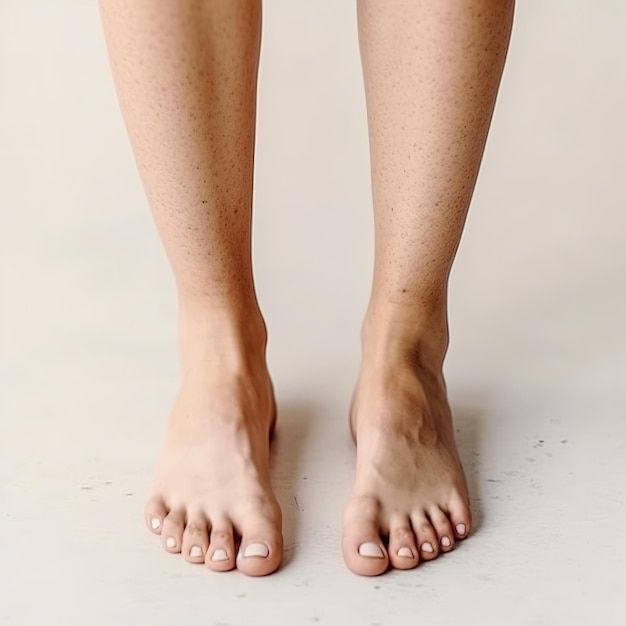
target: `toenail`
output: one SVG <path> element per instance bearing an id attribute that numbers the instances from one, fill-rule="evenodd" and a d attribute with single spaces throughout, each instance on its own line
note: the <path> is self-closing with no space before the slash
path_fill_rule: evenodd
<path id="1" fill-rule="evenodd" d="M 460 524 L 456 525 L 456 530 L 459 535 L 464 535 L 466 532 L 466 525 L 464 524 Z"/>
<path id="2" fill-rule="evenodd" d="M 367 542 L 360 545 L 358 551 L 361 556 L 375 558 L 384 558 L 384 554 L 382 550 L 379 545 L 373 542 Z"/>
<path id="3" fill-rule="evenodd" d="M 217 549 L 213 554 L 211 560 L 214 561 L 224 561 L 229 559 L 228 555 L 225 550 L 221 549 Z"/>
<path id="4" fill-rule="evenodd" d="M 452 544 L 451 543 L 450 539 L 446 536 L 444 536 L 441 540 L 441 545 L 444 547 L 448 547 Z"/>
<path id="5" fill-rule="evenodd" d="M 259 557 L 266 558 L 269 554 L 269 549 L 266 544 L 260 543 L 252 543 L 247 546 L 243 554 L 243 557 Z"/>
<path id="6" fill-rule="evenodd" d="M 430 553 L 434 552 L 434 549 L 431 543 L 427 542 L 421 545 L 421 547 L 422 551 Z"/>
<path id="7" fill-rule="evenodd" d="M 160 528 L 161 524 L 160 520 L 157 518 L 153 518 L 151 521 L 151 525 L 152 529 L 156 530 L 156 529 Z"/>
<path id="8" fill-rule="evenodd" d="M 401 557 L 411 558 L 415 557 L 414 556 L 411 550 L 407 547 L 402 547 L 398 550 L 397 555 Z"/>
<path id="9" fill-rule="evenodd" d="M 168 548 L 172 548 L 176 547 L 176 539 L 173 537 L 168 537 L 166 541 L 166 545 Z"/>
<path id="10" fill-rule="evenodd" d="M 202 548 L 199 545 L 195 545 L 191 547 L 190 552 L 190 557 L 198 557 L 202 556 L 203 552 Z"/>

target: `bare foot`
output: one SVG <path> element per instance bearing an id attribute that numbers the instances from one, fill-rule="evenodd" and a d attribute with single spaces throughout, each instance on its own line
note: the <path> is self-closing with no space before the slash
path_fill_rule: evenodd
<path id="1" fill-rule="evenodd" d="M 275 417 L 275 407 L 272 386 L 265 362 L 265 328 L 260 316 L 238 316 L 228 311 L 191 312 L 181 314 L 180 333 L 180 354 L 183 373 L 183 384 L 173 408 L 162 454 L 158 466 L 153 493 L 145 508 L 145 519 L 150 530 L 160 536 L 163 547 L 170 553 L 180 553 L 191 563 L 205 563 L 212 570 L 221 572 L 237 568 L 248 575 L 259 576 L 272 573 L 279 567 L 282 556 L 281 512 L 271 487 L 269 473 L 269 440 Z"/>
<path id="2" fill-rule="evenodd" d="M 445 332 L 427 332 L 416 323 L 382 325 L 380 332 L 371 328 L 364 334 L 362 366 L 353 399 L 350 419 L 353 436 L 357 444 L 356 479 L 352 495 L 344 510 L 343 537 L 342 548 L 345 562 L 353 572 L 363 575 L 380 575 L 391 566 L 398 569 L 415 568 L 420 560 L 431 560 L 453 549 L 456 541 L 466 537 L 472 528 L 467 485 L 456 447 L 450 410 L 441 368 L 447 340 Z"/>

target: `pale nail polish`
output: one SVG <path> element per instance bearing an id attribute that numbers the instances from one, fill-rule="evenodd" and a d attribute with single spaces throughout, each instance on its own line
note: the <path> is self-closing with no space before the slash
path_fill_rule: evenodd
<path id="1" fill-rule="evenodd" d="M 191 557 L 198 557 L 202 556 L 203 552 L 202 548 L 199 546 L 195 545 L 193 546 L 192 546 L 189 553 Z"/>
<path id="2" fill-rule="evenodd" d="M 434 551 L 434 549 L 431 543 L 427 542 L 421 545 L 422 552 L 423 551 L 429 553 L 433 553 Z"/>
<path id="3" fill-rule="evenodd" d="M 228 556 L 225 550 L 221 549 L 217 549 L 213 554 L 211 560 L 214 561 L 224 561 L 228 560 Z"/>
<path id="4" fill-rule="evenodd" d="M 397 553 L 399 557 L 413 558 L 413 554 L 411 550 L 407 547 L 401 547 L 398 551 Z"/>
<path id="5" fill-rule="evenodd" d="M 450 539 L 446 536 L 444 536 L 441 540 L 441 545 L 444 547 L 449 547 L 451 544 Z"/>
<path id="6" fill-rule="evenodd" d="M 465 535 L 466 531 L 466 525 L 464 524 L 460 524 L 456 525 L 456 530 L 459 535 Z"/>
<path id="7" fill-rule="evenodd" d="M 358 552 L 361 556 L 375 558 L 384 558 L 384 554 L 382 550 L 379 545 L 373 542 L 365 542 L 359 546 Z"/>
<path id="8" fill-rule="evenodd" d="M 247 546 L 243 554 L 244 557 L 261 557 L 266 558 L 269 554 L 269 549 L 266 544 L 260 543 L 252 543 Z"/>
<path id="9" fill-rule="evenodd" d="M 160 520 L 157 518 L 153 518 L 151 521 L 151 525 L 152 529 L 156 530 L 156 529 L 160 528 L 161 524 Z"/>
<path id="10" fill-rule="evenodd" d="M 168 537 L 166 541 L 166 545 L 168 548 L 172 548 L 176 547 L 176 539 L 173 537 Z"/>

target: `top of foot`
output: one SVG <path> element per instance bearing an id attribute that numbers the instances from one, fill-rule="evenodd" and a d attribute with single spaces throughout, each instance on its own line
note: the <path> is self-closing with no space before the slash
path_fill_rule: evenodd
<path id="1" fill-rule="evenodd" d="M 354 395 L 351 413 L 351 427 L 357 446 L 356 478 L 352 494 L 344 510 L 343 551 L 345 563 L 353 572 L 363 575 L 380 575 L 390 568 L 409 569 L 453 549 L 457 541 L 466 537 L 470 531 L 471 523 L 467 485 L 455 445 L 451 417 L 442 376 L 436 366 L 431 370 L 408 359 L 396 359 L 391 356 L 383 361 L 364 361 Z"/>
<path id="2" fill-rule="evenodd" d="M 270 485 L 269 470 L 269 440 L 275 417 L 275 407 L 271 383 L 263 357 L 250 357 L 254 352 L 233 341 L 229 347 L 214 341 L 208 342 L 206 359 L 196 343 L 207 339 L 204 331 L 183 359 L 184 380 L 172 411 L 152 493 L 145 510 L 146 522 L 150 530 L 160 536 L 163 547 L 170 553 L 180 553 L 191 563 L 205 563 L 213 571 L 226 571 L 236 567 L 246 574 L 256 576 L 270 574 L 279 567 L 282 557 L 281 511 Z"/>

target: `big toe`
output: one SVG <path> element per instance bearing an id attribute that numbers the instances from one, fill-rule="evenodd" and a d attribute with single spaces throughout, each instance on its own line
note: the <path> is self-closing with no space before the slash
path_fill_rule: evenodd
<path id="1" fill-rule="evenodd" d="M 280 565 L 282 558 L 282 541 L 279 535 L 270 529 L 267 528 L 247 533 L 243 536 L 239 552 L 237 556 L 237 568 L 246 575 L 253 576 L 264 576 L 272 573 L 277 570 Z"/>
<path id="2" fill-rule="evenodd" d="M 242 538 L 236 562 L 237 568 L 246 575 L 253 576 L 264 576 L 272 573 L 278 569 L 282 561 L 283 543 L 281 531 L 280 513 L 249 520 L 242 528 Z"/>
<path id="3" fill-rule="evenodd" d="M 387 552 L 381 539 L 378 518 L 378 504 L 375 499 L 367 497 L 353 499 L 346 507 L 344 512 L 342 549 L 344 561 L 349 569 L 356 574 L 366 576 L 376 576 L 382 574 L 387 570 L 389 563 Z"/>

